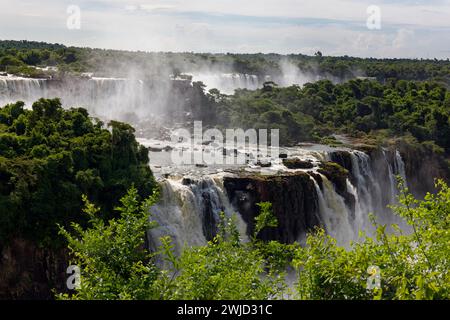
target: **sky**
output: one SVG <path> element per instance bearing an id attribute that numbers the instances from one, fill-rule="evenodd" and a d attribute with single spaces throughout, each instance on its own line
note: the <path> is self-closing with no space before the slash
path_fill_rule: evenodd
<path id="1" fill-rule="evenodd" d="M 450 58 L 450 0 L 301 0 L 79 0 L 0 0 L 0 39 L 27 40 L 36 40 L 75 46 L 146 51 L 249 53 L 263 52 L 312 54 L 320 50 L 324 55 L 372 57 L 438 58 L 445 59 Z M 367 28 L 367 20 L 373 21 L 373 11 L 368 12 L 369 6 L 378 6 L 380 29 Z M 73 5 L 80 10 L 79 28 L 68 28 L 76 19 L 76 11 L 70 11 Z"/>

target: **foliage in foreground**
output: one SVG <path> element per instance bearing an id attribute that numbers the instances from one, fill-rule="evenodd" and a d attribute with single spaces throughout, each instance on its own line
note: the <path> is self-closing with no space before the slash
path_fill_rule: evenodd
<path id="1" fill-rule="evenodd" d="M 308 237 L 307 246 L 297 251 L 294 264 L 299 271 L 299 279 L 296 287 L 301 299 L 446 299 L 450 298 L 450 250 L 448 245 L 450 241 L 450 188 L 440 180 L 437 184 L 439 192 L 435 194 L 427 194 L 423 201 L 416 200 L 401 184 L 403 192 L 399 197 L 400 205 L 393 208 L 394 212 L 404 218 L 413 231 L 405 235 L 398 227 L 394 234 L 386 234 L 386 226 L 376 224 L 376 240 L 365 236 L 363 241 L 352 244 L 350 251 L 337 246 L 334 240 L 320 231 Z M 367 290 L 368 281 L 375 280 L 378 275 L 380 280 L 380 287 L 373 290 Z M 373 277 L 367 278 L 371 272 Z"/>
<path id="2" fill-rule="evenodd" d="M 450 293 L 450 231 L 450 188 L 442 181 L 437 181 L 438 194 L 428 194 L 423 201 L 415 200 L 405 187 L 399 197 L 400 205 L 392 208 L 394 212 L 405 219 L 412 231 L 406 234 L 394 226 L 395 232 L 387 234 L 386 226 L 378 224 L 372 219 L 377 231 L 373 239 L 362 234 L 359 242 L 350 244 L 349 248 L 338 247 L 335 241 L 320 228 L 308 235 L 306 246 L 280 244 L 274 241 L 263 243 L 254 236 L 247 243 L 241 240 L 232 219 L 223 217 L 217 236 L 204 247 L 185 248 L 180 257 L 173 255 L 170 239 L 163 238 L 161 251 L 150 253 L 145 250 L 145 231 L 154 225 L 148 222 L 147 209 L 153 203 L 154 197 L 140 205 L 136 191 L 132 188 L 122 200 L 121 218 L 106 224 L 95 217 L 96 211 L 90 203 L 86 206 L 93 226 L 86 230 L 74 225 L 79 237 L 75 238 L 63 229 L 62 233 L 66 236 L 76 264 L 81 268 L 81 286 L 74 295 L 62 295 L 58 297 L 69 299 L 279 299 L 287 297 L 293 299 L 450 299 Z M 261 216 L 257 220 L 258 230 L 275 225 L 270 215 L 270 204 L 261 204 Z M 288 285 L 285 280 L 286 269 L 295 268 L 297 276 L 294 284 Z M 156 258 L 162 258 L 169 262 L 164 269 L 157 267 Z"/>

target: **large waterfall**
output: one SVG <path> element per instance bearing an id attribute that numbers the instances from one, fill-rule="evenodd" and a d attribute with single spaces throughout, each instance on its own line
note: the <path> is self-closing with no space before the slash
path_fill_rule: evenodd
<path id="1" fill-rule="evenodd" d="M 214 88 L 219 89 L 222 93 L 229 94 L 233 94 L 236 89 L 242 89 L 255 90 L 261 87 L 264 82 L 267 78 L 260 79 L 257 75 L 238 73 L 211 73 L 207 72 L 203 73 L 198 72 L 195 72 L 187 74 L 192 77 L 192 81 L 199 81 L 203 82 L 206 86 L 208 90 Z"/>
<path id="2" fill-rule="evenodd" d="M 355 150 L 348 152 L 351 160 L 350 177 L 346 180 L 347 190 L 354 198 L 354 208 L 353 210 L 346 205 L 343 198 L 335 192 L 333 187 L 326 177 L 322 176 L 324 188 L 323 192 L 318 188 L 318 192 L 323 194 L 319 195 L 321 215 L 324 219 L 326 229 L 332 235 L 341 243 L 345 243 L 351 240 L 357 240 L 359 231 L 363 231 L 370 235 L 372 234 L 373 228 L 372 224 L 369 219 L 369 213 L 375 214 L 379 223 L 390 225 L 390 224 L 395 223 L 404 227 L 403 221 L 393 214 L 387 206 L 391 204 L 396 204 L 398 194 L 397 177 L 400 176 L 406 184 L 405 168 L 404 163 L 398 150 L 395 150 L 393 160 L 389 159 L 388 154 L 386 150 L 381 149 L 381 158 L 377 164 L 375 159 L 371 159 L 370 156 L 363 152 Z M 381 172 L 373 170 L 375 165 L 381 166 L 385 163 L 387 170 L 387 178 Z"/>
<path id="3" fill-rule="evenodd" d="M 152 217 L 160 226 L 151 232 L 152 243 L 157 244 L 159 236 L 168 235 L 173 238 L 178 251 L 185 245 L 198 245 L 203 244 L 215 235 L 219 214 L 222 210 L 228 217 L 233 213 L 237 214 L 241 235 L 250 234 L 254 216 L 258 214 L 255 210 L 255 202 L 273 200 L 275 213 L 278 219 L 288 219 L 281 222 L 281 232 L 295 235 L 294 240 L 302 241 L 308 229 L 315 225 L 320 225 L 342 245 L 346 245 L 351 241 L 357 241 L 360 230 L 370 235 L 374 231 L 368 216 L 372 212 L 379 222 L 386 224 L 396 223 L 401 225 L 401 220 L 393 214 L 387 206 L 395 203 L 398 192 L 396 181 L 398 175 L 405 179 L 405 166 L 400 154 L 397 150 L 390 151 L 381 149 L 370 156 L 362 151 L 352 150 L 339 151 L 338 154 L 346 156 L 347 161 L 340 161 L 335 151 L 326 150 L 321 152 L 298 150 L 294 153 L 310 158 L 315 156 L 319 164 L 324 159 L 334 159 L 349 171 L 344 190 L 338 190 L 333 182 L 315 168 L 295 170 L 285 168 L 285 173 L 281 172 L 274 173 L 274 179 L 285 174 L 286 184 L 277 185 L 272 181 L 264 182 L 268 177 L 262 178 L 256 173 L 247 173 L 244 178 L 241 173 L 235 172 L 201 175 L 197 177 L 179 176 L 165 178 L 160 181 L 161 191 L 161 201 L 151 209 Z M 310 177 L 306 180 L 296 179 L 306 175 Z M 296 217 L 296 222 L 292 222 L 290 217 Z M 227 188 L 224 188 L 224 181 L 227 181 Z M 280 212 L 291 209 L 293 212 Z M 305 207 L 304 202 L 310 202 Z"/>
<path id="4" fill-rule="evenodd" d="M 152 78 L 147 80 L 119 78 L 103 78 L 99 77 L 85 78 L 70 77 L 62 79 L 35 79 L 19 77 L 9 75 L 0 77 L 0 105 L 23 100 L 29 108 L 32 103 L 40 98 L 60 98 L 65 107 L 82 107 L 87 108 L 90 114 L 105 120 L 117 120 L 135 123 L 162 113 L 167 109 L 167 105 L 173 105 L 173 109 L 177 107 L 177 102 L 174 97 L 174 86 L 179 84 L 164 78 L 154 82 Z"/>
<path id="5" fill-rule="evenodd" d="M 288 242 L 304 239 L 305 233 L 314 225 L 321 225 L 342 244 L 358 239 L 359 230 L 371 234 L 372 229 L 368 216 L 372 212 L 381 223 L 403 223 L 398 217 L 393 216 L 387 205 L 395 203 L 398 194 L 396 176 L 401 176 L 406 182 L 405 165 L 399 151 L 380 149 L 369 154 L 358 150 L 325 148 L 321 146 L 308 148 L 298 147 L 289 150 L 289 157 L 296 157 L 314 164 L 312 169 L 289 169 L 274 163 L 262 179 L 257 172 L 247 172 L 244 179 L 236 172 L 218 174 L 202 171 L 194 166 L 194 170 L 188 170 L 192 176 L 186 176 L 186 171 L 177 177 L 171 176 L 161 180 L 161 201 L 152 208 L 152 216 L 160 226 L 152 231 L 150 238 L 152 245 L 157 246 L 161 236 L 168 235 L 173 238 L 178 251 L 184 246 L 201 245 L 215 236 L 220 211 L 229 216 L 236 213 L 242 237 L 252 232 L 254 217 L 258 214 L 256 203 L 260 201 L 273 201 L 275 215 L 281 220 L 278 232 L 264 232 L 263 237 L 281 239 Z M 20 100 L 30 103 L 41 97 L 60 97 L 66 106 L 86 106 L 90 113 L 103 119 L 117 119 L 133 123 L 132 116 L 141 119 L 153 113 L 159 114 L 162 108 L 168 110 L 168 106 L 177 109 L 175 94 L 168 94 L 177 88 L 181 91 L 191 86 L 190 81 L 161 81 L 157 82 L 116 78 L 101 78 L 54 80 L 21 78 L 10 76 L 0 76 L 0 104 Z M 261 85 L 261 79 L 251 75 L 224 74 L 212 76 L 205 76 L 204 80 L 215 85 L 229 86 L 229 90 L 239 87 L 253 89 Z M 318 169 L 323 161 L 334 161 L 348 171 L 348 176 L 340 186 Z M 161 158 L 161 153 L 150 154 L 150 160 Z M 175 174 L 176 168 L 170 166 L 165 172 Z"/>
<path id="6" fill-rule="evenodd" d="M 347 243 L 355 238 L 355 228 L 352 227 L 351 210 L 345 203 L 344 199 L 335 191 L 331 182 L 324 176 L 322 176 L 323 182 L 323 191 L 315 181 L 316 193 L 317 191 L 319 214 L 327 232 L 336 239 L 339 243 L 343 244 Z"/>
<path id="7" fill-rule="evenodd" d="M 47 79 L 33 79 L 14 76 L 9 75 L 7 76 L 0 76 L 0 103 L 2 106 L 7 103 L 14 102 L 21 100 L 27 103 L 30 103 L 46 95 L 46 89 Z"/>

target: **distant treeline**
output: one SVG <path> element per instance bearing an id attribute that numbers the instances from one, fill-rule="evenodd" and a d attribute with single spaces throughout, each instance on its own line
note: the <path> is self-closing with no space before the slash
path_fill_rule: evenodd
<path id="1" fill-rule="evenodd" d="M 283 63 L 288 62 L 290 66 L 296 66 L 303 72 L 316 75 L 346 79 L 353 78 L 357 76 L 374 77 L 383 82 L 389 79 L 406 80 L 434 80 L 450 84 L 450 59 L 445 60 L 415 59 L 390 59 L 356 58 L 347 56 L 337 57 L 326 56 L 319 52 L 312 56 L 300 54 L 283 55 L 275 54 L 233 54 L 229 53 L 219 54 L 204 53 L 140 52 L 70 47 L 59 44 L 50 44 L 42 42 L 28 41 L 14 41 L 6 40 L 0 42 L 0 70 L 31 76 L 39 75 L 32 66 L 58 66 L 61 72 L 94 72 L 120 76 L 125 75 L 131 70 L 138 70 L 144 74 L 160 74 L 189 72 L 204 68 L 219 70 L 231 70 L 235 72 L 259 75 L 278 75 L 283 73 Z"/>

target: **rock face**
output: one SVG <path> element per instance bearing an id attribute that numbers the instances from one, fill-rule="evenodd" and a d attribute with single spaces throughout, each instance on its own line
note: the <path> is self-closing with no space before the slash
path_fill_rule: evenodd
<path id="1" fill-rule="evenodd" d="M 285 243 L 291 243 L 297 240 L 306 233 L 306 231 L 320 224 L 320 219 L 318 213 L 318 203 L 317 194 L 313 182 L 307 173 L 297 172 L 297 173 L 274 176 L 241 175 L 237 176 L 224 178 L 224 186 L 231 202 L 247 224 L 248 230 L 248 234 L 253 234 L 255 217 L 259 214 L 259 208 L 256 204 L 260 202 L 271 202 L 274 214 L 278 220 L 278 228 L 267 228 L 260 233 L 259 238 L 266 240 L 278 240 Z"/>
<path id="2" fill-rule="evenodd" d="M 430 151 L 423 147 L 413 148 L 403 143 L 400 143 L 396 145 L 405 163 L 405 172 L 411 192 L 417 197 L 423 197 L 426 193 L 426 192 L 435 190 L 434 183 L 434 179 L 442 179 L 448 183 L 450 180 L 450 168 L 448 163 L 446 163 L 444 156 Z"/>
<path id="3" fill-rule="evenodd" d="M 352 165 L 352 161 L 351 154 L 349 151 L 337 150 L 339 151 L 335 151 L 330 154 L 331 161 L 336 163 L 338 164 L 350 172 L 352 172 L 353 167 Z"/>
<path id="4" fill-rule="evenodd" d="M 53 299 L 54 295 L 52 289 L 62 292 L 66 291 L 66 281 L 67 277 L 66 272 L 68 265 L 67 251 L 63 249 L 59 250 L 55 250 L 37 247 L 33 242 L 22 239 L 13 239 L 10 243 L 1 249 L 0 264 L 0 299 L 37 299 L 42 300 Z"/>

